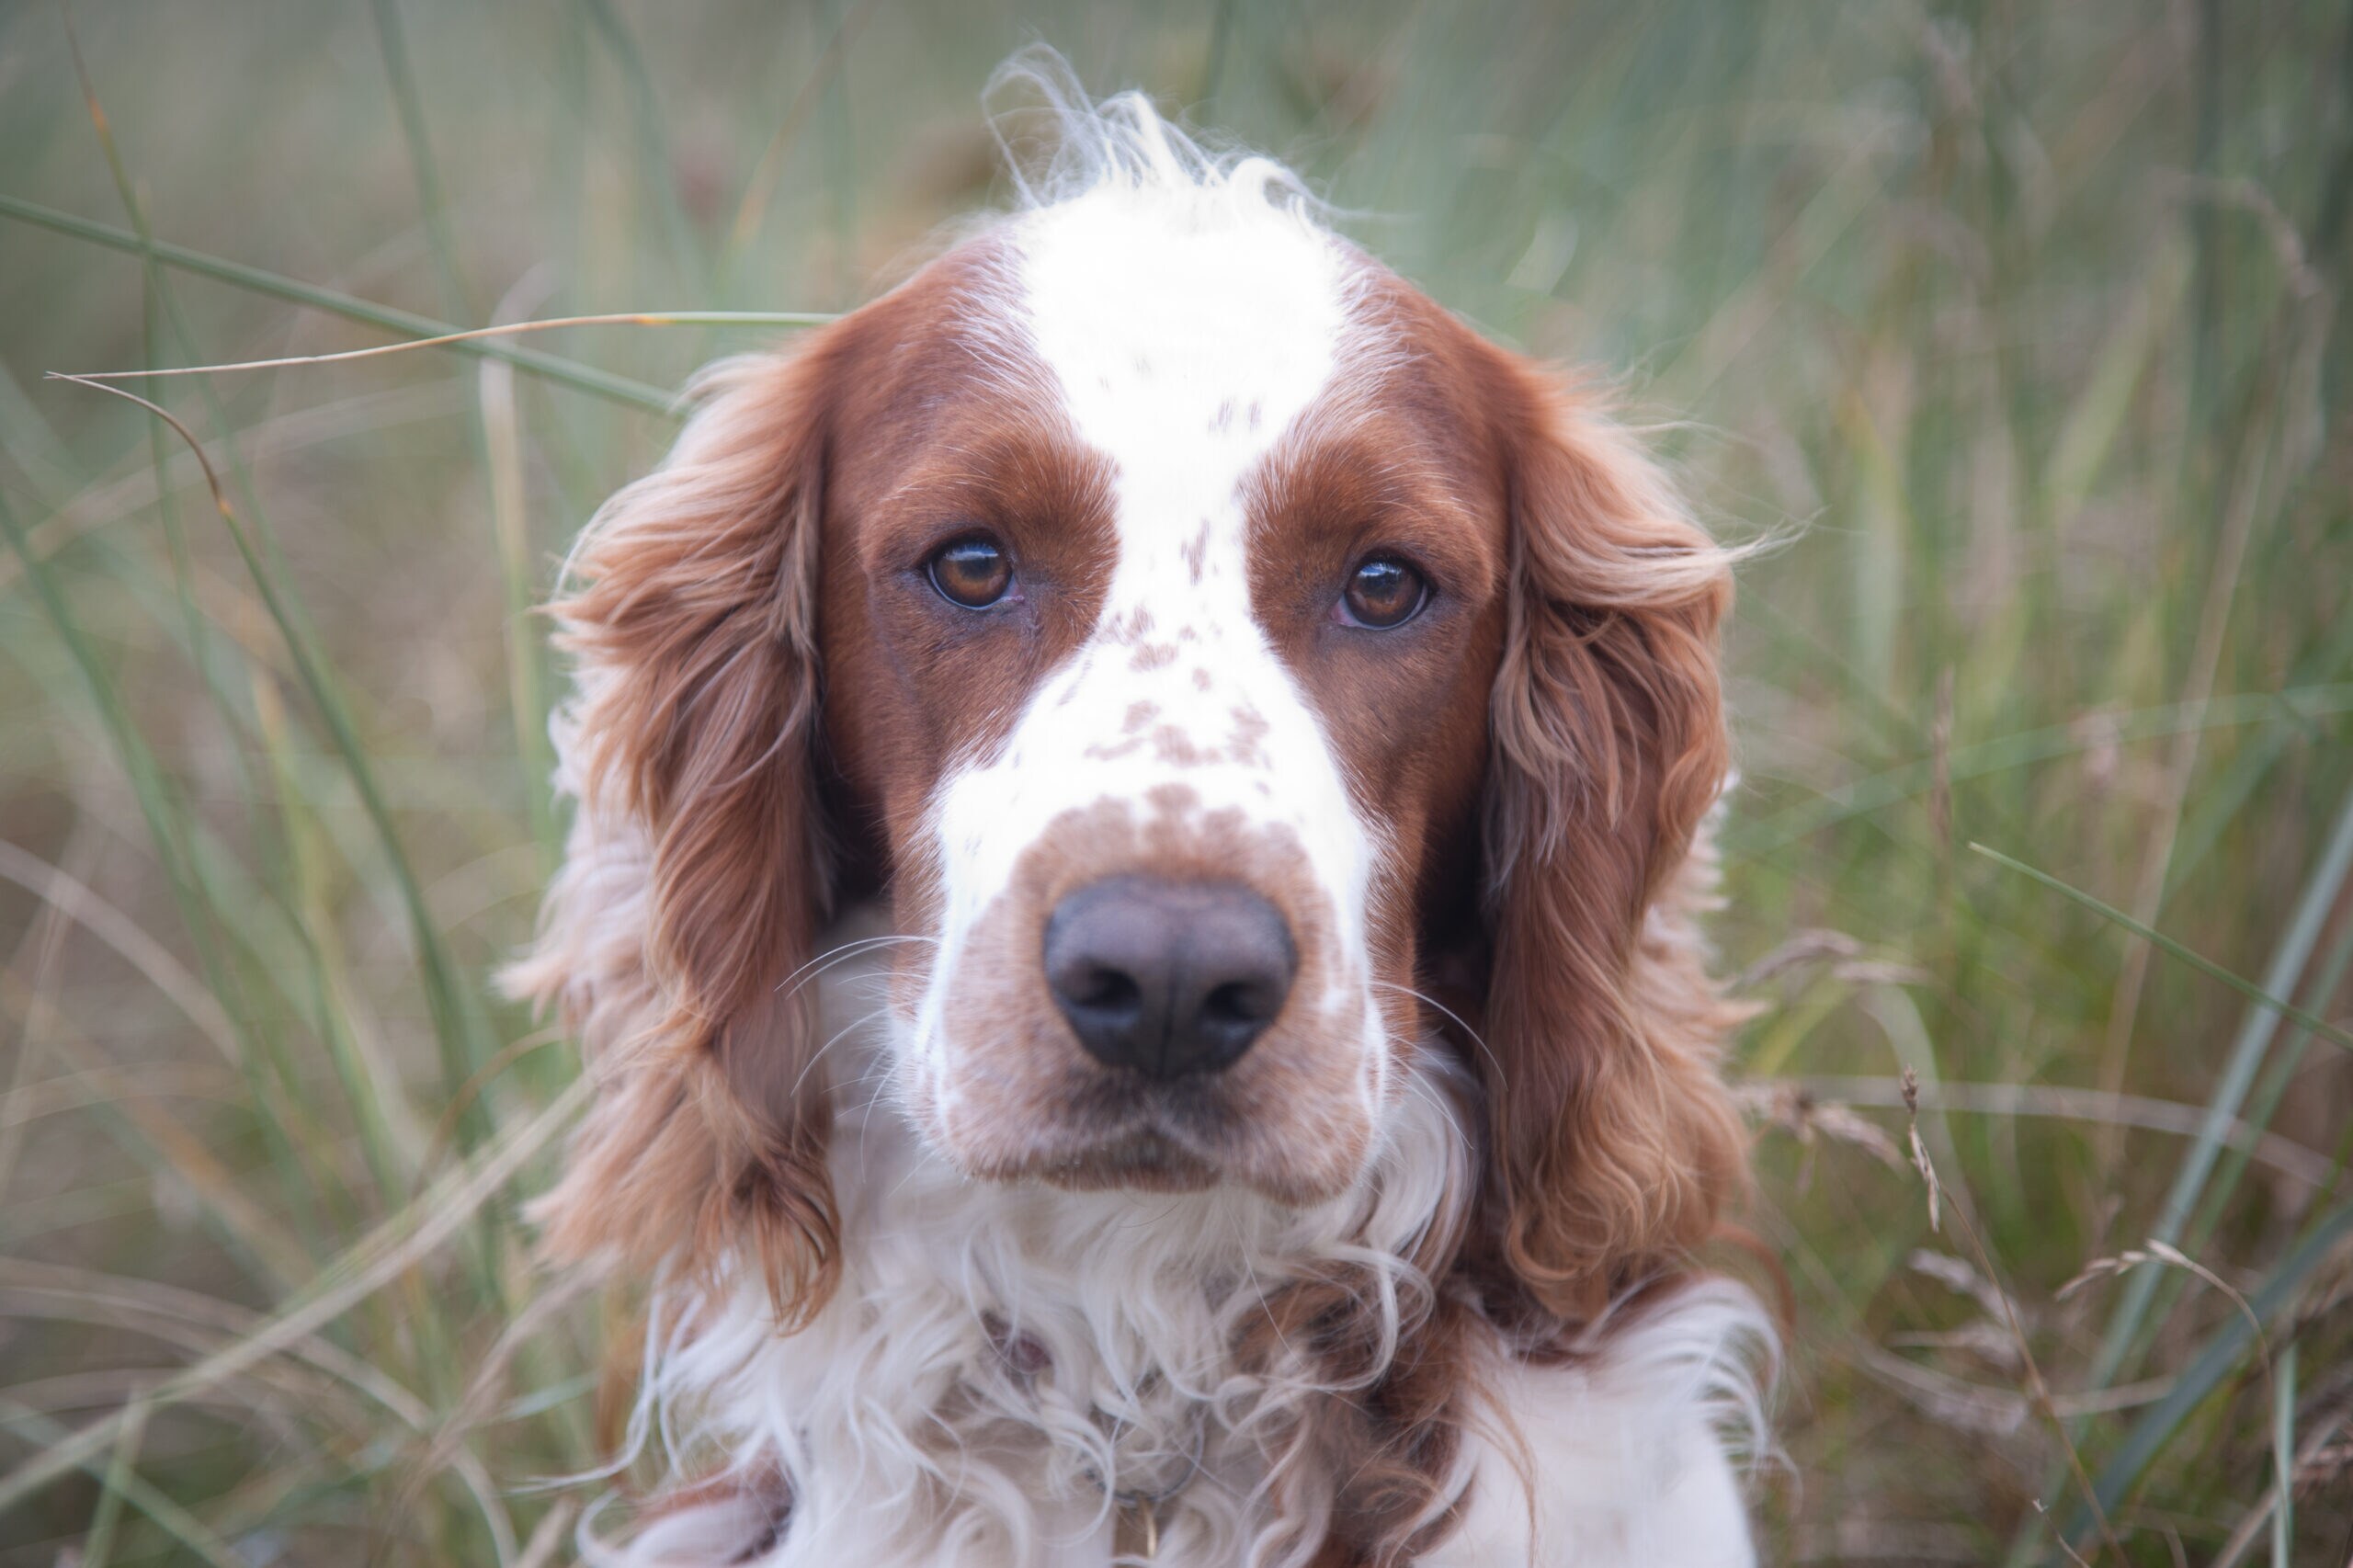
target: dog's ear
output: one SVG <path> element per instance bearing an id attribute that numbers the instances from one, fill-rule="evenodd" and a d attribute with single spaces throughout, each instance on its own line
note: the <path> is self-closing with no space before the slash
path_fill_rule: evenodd
<path id="1" fill-rule="evenodd" d="M 1729 766 L 1718 670 L 1718 631 L 1732 596 L 1728 558 L 1687 515 L 1654 460 L 1595 403 L 1523 362 L 1498 355 L 1498 418 L 1509 494 L 1509 562 L 1505 646 L 1493 694 L 1485 823 L 1492 965 L 1477 1069 L 1485 1076 L 1493 1141 L 1482 1206 L 1495 1258 L 1533 1304 L 1560 1320 L 1590 1318 L 1616 1290 L 1663 1269 L 1704 1237 L 1745 1172 L 1745 1131 L 1715 1070 L 1718 1041 L 1733 1017 L 1706 975 L 1691 922 L 1711 864 L 1701 836 Z"/>
<path id="2" fill-rule="evenodd" d="M 699 407 L 663 468 L 616 494 L 585 531 L 568 576 L 578 585 L 551 607 L 575 666 L 576 691 L 556 721 L 560 784 L 580 799 L 563 864 L 549 892 L 537 949 L 508 975 L 513 990 L 555 1005 L 583 1040 L 598 1096 L 573 1141 L 563 1178 L 536 1207 L 550 1253 L 562 1261 L 758 1271 L 788 1322 L 816 1310 L 837 1274 L 837 1216 L 824 1161 L 830 1119 L 816 1052 L 813 988 L 801 983 L 829 901 L 826 847 L 817 776 L 819 688 L 815 594 L 837 329 L 819 334 L 795 355 L 733 360 L 705 376 Z"/>

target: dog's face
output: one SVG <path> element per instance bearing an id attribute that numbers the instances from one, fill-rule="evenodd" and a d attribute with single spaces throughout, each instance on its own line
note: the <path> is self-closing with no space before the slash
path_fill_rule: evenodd
<path id="1" fill-rule="evenodd" d="M 835 446 L 819 638 L 829 676 L 824 726 L 850 799 L 876 809 L 898 930 L 892 1001 L 899 1091 L 927 1137 L 975 1176 L 1168 1188 L 1235 1179 L 1288 1200 L 1333 1195 L 1356 1175 L 1399 1087 L 1396 1055 L 1416 1035 L 1415 909 L 1434 844 L 1467 851 L 1501 630 L 1506 496 L 1463 394 L 1416 334 L 1452 324 L 1406 311 L 1393 283 L 1314 227 L 1277 214 L 1237 227 L 1113 187 L 1029 216 L 907 286 L 855 347 L 858 439 Z"/>
<path id="2" fill-rule="evenodd" d="M 580 592 L 558 606 L 581 677 L 562 740 L 583 808 L 527 988 L 564 999 L 608 1080 L 548 1212 L 559 1251 L 654 1256 L 758 1247 L 783 1298 L 822 1296 L 835 1236 L 825 1164 L 828 1064 L 805 995 L 826 920 L 851 895 L 880 894 L 892 914 L 890 1089 L 928 1142 L 974 1178 L 1167 1190 L 1238 1183 L 1283 1203 L 1331 1198 L 1360 1178 L 1427 1042 L 1459 1051 L 1487 1098 L 1472 1118 L 1488 1255 L 1541 1301 L 1564 1300 L 1663 1246 L 1686 1244 L 1734 1176 L 1737 1130 L 1708 1069 L 1716 1004 L 1693 958 L 1654 919 L 1724 771 L 1713 640 L 1727 592 L 1724 563 L 1623 432 L 1270 193 L 1250 166 L 1202 181 L 1120 178 L 1018 216 L 798 347 L 728 369 L 663 470 L 618 495 L 583 543 Z"/>

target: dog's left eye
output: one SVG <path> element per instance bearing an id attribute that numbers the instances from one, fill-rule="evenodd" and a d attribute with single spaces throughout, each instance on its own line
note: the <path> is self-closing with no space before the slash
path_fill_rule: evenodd
<path id="1" fill-rule="evenodd" d="M 1353 571 L 1338 607 L 1341 619 L 1354 625 L 1373 630 L 1390 630 L 1413 619 L 1427 604 L 1429 586 L 1420 572 L 1397 557 L 1381 555 L 1366 560 Z"/>
<path id="2" fill-rule="evenodd" d="M 995 541 L 983 538 L 967 538 L 946 544 L 930 557 L 926 567 L 934 587 L 947 600 L 962 608 L 977 609 L 992 606 L 1005 597 L 1012 585 L 1013 574 L 1009 556 Z"/>

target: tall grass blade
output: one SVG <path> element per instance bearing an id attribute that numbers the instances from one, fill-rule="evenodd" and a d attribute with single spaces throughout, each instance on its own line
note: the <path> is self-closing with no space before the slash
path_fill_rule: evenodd
<path id="1" fill-rule="evenodd" d="M 1953 748 L 1948 756 L 1947 780 L 1953 783 L 1985 778 L 2086 752 L 2097 744 L 2135 743 L 2177 733 L 2188 725 L 2215 730 L 2268 723 L 2290 730 L 2353 712 L 2353 684 L 2331 684 L 2213 698 L 2202 704 L 2173 703 L 2107 717 L 2097 739 L 2080 722 L 2055 725 Z M 1746 856 L 1768 855 L 1835 825 L 1927 795 L 1937 779 L 1934 759 L 1924 759 L 1859 778 L 1770 817 L 1733 824 L 1725 835 L 1726 850 Z"/>
<path id="2" fill-rule="evenodd" d="M 2094 1489 L 2102 1506 L 2111 1512 L 2120 1506 L 2146 1469 L 2181 1425 L 2245 1358 L 2255 1334 L 2244 1314 L 2226 1316 L 2197 1354 L 2178 1374 L 2169 1392 L 2137 1421 L 2097 1475 Z M 2316 1269 L 2332 1256 L 2347 1236 L 2353 1235 L 2353 1204 L 2327 1213 L 2276 1266 L 2261 1289 L 2249 1297 L 2249 1308 L 2256 1319 L 2268 1324 L 2290 1304 Z M 2154 1270 L 2143 1269 L 2134 1277 L 2144 1277 Z"/>
<path id="3" fill-rule="evenodd" d="M 629 92 L 642 180 L 653 194 L 681 282 L 699 287 L 709 282 L 676 182 L 676 165 L 665 130 L 656 89 L 636 41 L 609 0 L 580 0 L 583 8 L 623 74 Z"/>
<path id="4" fill-rule="evenodd" d="M 198 1560 L 214 1568 L 261 1568 L 194 1515 L 131 1470 L 117 1475 L 98 1468 L 94 1456 L 107 1446 L 102 1443 L 95 1449 L 78 1451 L 71 1465 L 91 1471 Z M 0 1420 L 29 1431 L 37 1441 L 54 1445 L 74 1441 L 67 1429 L 42 1413 L 0 1396 Z M 110 1438 L 119 1449 L 134 1425 L 143 1429 L 150 1405 L 141 1399 L 112 1418 Z"/>
<path id="5" fill-rule="evenodd" d="M 2278 1356 L 2274 1375 L 2273 1467 L 2278 1495 L 2272 1515 L 2272 1568 L 2295 1568 L 2290 1559 L 2294 1534 L 2294 1503 L 2296 1460 L 2296 1431 L 2299 1345 L 2291 1338 Z"/>
<path id="6" fill-rule="evenodd" d="M 2042 883 L 2254 1001 L 2278 1017 L 2294 1021 L 2320 1038 L 2353 1051 L 2353 1034 L 2283 1000 L 2279 993 L 2292 987 L 2294 976 L 2310 952 L 2309 939 L 2297 949 L 2296 968 L 2280 981 L 2275 965 L 2274 982 L 2264 986 L 2249 982 L 2103 902 L 2038 869 L 1981 844 L 1971 843 L 1971 851 Z M 2347 862 L 2353 860 L 2353 800 L 2348 800 L 2347 814 L 2340 818 L 2338 833 L 2319 864 L 2334 873 L 2325 879 L 2332 884 L 2342 880 Z M 2326 914 L 2325 904 L 2313 913 L 2313 935 L 2316 938 L 2318 920 Z M 2284 944 L 2279 953 L 2283 958 L 2292 948 Z M 2240 1053 L 2234 1050 L 2231 1062 L 2237 1062 Z M 2258 1062 L 2262 1051 L 2257 1046 L 2254 1054 Z M 2308 894 L 2317 883 L 2307 883 Z"/>
<path id="7" fill-rule="evenodd" d="M 485 1147 L 478 1163 L 432 1185 L 329 1265 L 304 1293 L 254 1333 L 159 1382 L 146 1400 L 155 1409 L 179 1402 L 287 1349 L 351 1310 L 446 1244 L 535 1156 L 551 1143 L 588 1096 L 591 1082 L 584 1075 L 528 1121 Z M 69 1470 L 84 1465 L 117 1439 L 127 1415 L 119 1412 L 55 1438 L 46 1449 L 0 1477 L 0 1513 Z"/>
<path id="8" fill-rule="evenodd" d="M 479 1008 L 448 954 L 369 758 L 339 697 L 221 488 L 193 434 L 167 411 L 143 398 L 106 383 L 78 382 L 136 403 L 169 425 L 199 457 L 219 514 L 287 650 L 303 687 L 325 725 L 381 844 L 406 914 L 423 976 L 448 1088 L 453 1095 L 489 1054 Z M 460 1137 L 466 1147 L 481 1141 L 489 1131 L 487 1110 L 477 1102 L 460 1121 Z"/>
<path id="9" fill-rule="evenodd" d="M 483 342 L 551 329 L 613 325 L 649 327 L 687 326 L 814 326 L 838 319 L 835 313 L 821 312 L 729 311 L 667 311 L 616 312 L 509 323 L 447 332 L 440 335 L 358 349 L 227 363 L 72 373 L 63 378 L 83 381 L 105 381 L 213 375 L 351 362 L 429 348 Z M 504 360 L 505 357 L 486 354 L 483 358 Z"/>
<path id="10" fill-rule="evenodd" d="M 437 161 L 433 155 L 417 86 L 395 0 L 370 0 L 370 11 L 410 161 L 445 308 L 454 320 L 471 319 L 473 315 L 460 267 Z"/>
<path id="11" fill-rule="evenodd" d="M 127 1485 L 136 1477 L 135 1465 L 145 1427 L 144 1403 L 134 1400 L 130 1408 L 123 1429 L 113 1447 L 102 1482 L 102 1490 L 82 1545 L 78 1568 L 108 1568 Z"/>
<path id="12" fill-rule="evenodd" d="M 0 533 L 6 534 L 52 630 L 66 647 L 126 774 L 206 977 L 206 989 L 215 999 L 238 994 L 213 937 L 214 924 L 195 869 L 183 808 L 51 573 L 50 563 L 35 556 L 4 492 L 0 489 Z M 241 1065 L 251 1066 L 251 1038 L 241 1033 L 237 1056 Z M 237 1028 L 242 1014 L 229 1006 L 217 1014 L 232 1028 Z"/>
<path id="13" fill-rule="evenodd" d="M 532 350 L 516 348 L 492 339 L 468 338 L 449 324 L 391 307 L 383 306 L 157 239 L 152 242 L 154 257 L 171 267 L 309 307 L 413 339 L 431 339 L 462 355 L 500 358 L 545 380 L 649 412 L 676 416 L 676 396 L 641 381 Z M 0 214 L 74 237 L 135 255 L 143 249 L 138 234 L 0 193 Z"/>

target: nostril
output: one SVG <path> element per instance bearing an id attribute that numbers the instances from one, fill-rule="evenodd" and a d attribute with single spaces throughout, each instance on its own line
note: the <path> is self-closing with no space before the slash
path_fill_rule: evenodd
<path id="1" fill-rule="evenodd" d="M 1066 1005 L 1100 1014 L 1134 1014 L 1142 1008 L 1142 989 L 1131 976 L 1115 968 L 1092 968 L 1074 976 L 1067 989 L 1059 985 L 1055 988 Z"/>
<path id="2" fill-rule="evenodd" d="M 1270 994 L 1270 987 L 1238 982 L 1216 986 L 1204 997 L 1201 1011 L 1205 1019 L 1214 1023 L 1239 1025 L 1261 1025 L 1270 1020 L 1279 1009 L 1281 996 Z"/>

